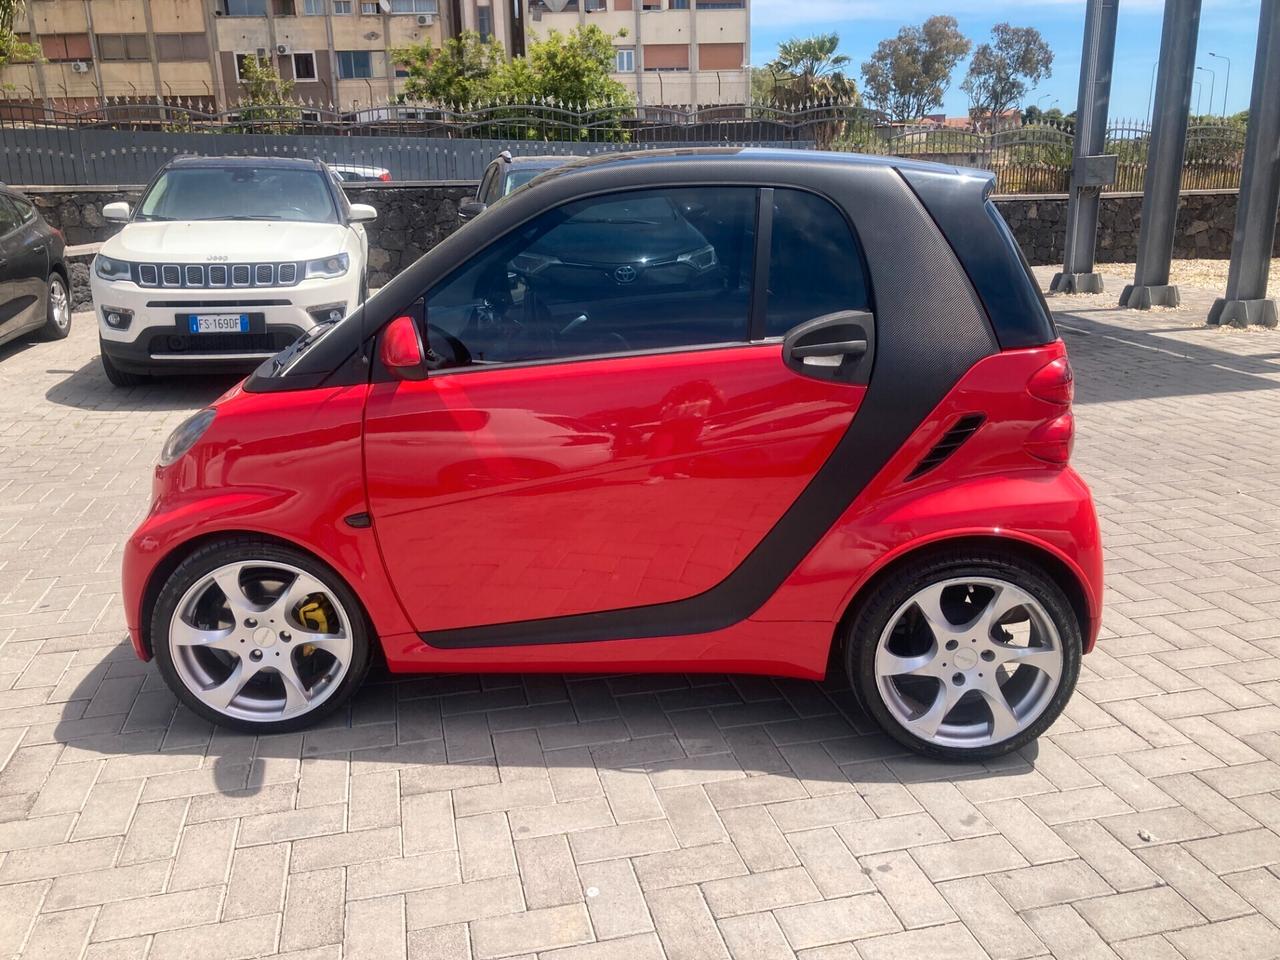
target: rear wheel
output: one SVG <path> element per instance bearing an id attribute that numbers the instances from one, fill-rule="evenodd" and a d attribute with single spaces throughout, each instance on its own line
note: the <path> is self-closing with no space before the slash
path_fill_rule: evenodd
<path id="1" fill-rule="evenodd" d="M 46 340 L 59 340 L 67 337 L 71 327 L 71 311 L 70 300 L 66 283 L 61 274 L 54 272 L 48 280 L 46 321 L 41 330 L 41 337 Z"/>
<path id="2" fill-rule="evenodd" d="M 148 383 L 152 378 L 146 375 L 125 371 L 116 366 L 105 351 L 100 348 L 100 358 L 105 375 L 110 383 L 118 387 L 133 387 Z"/>
<path id="3" fill-rule="evenodd" d="M 883 580 L 858 608 L 846 646 L 846 660 L 852 685 L 865 707 L 892 737 L 921 754 L 944 759 L 986 759 L 1012 752 L 1039 736 L 1060 715 L 1076 684 L 1082 648 L 1080 626 L 1062 590 L 1042 571 L 1013 556 L 972 552 L 934 557 L 920 566 L 906 567 Z"/>
<path id="4" fill-rule="evenodd" d="M 198 548 L 178 566 L 163 586 L 152 615 L 151 642 L 163 677 L 181 700 L 196 713 L 216 723 L 239 730 L 260 733 L 284 732 L 307 726 L 342 706 L 362 681 L 369 664 L 371 635 L 356 597 L 334 572 L 299 550 L 249 536 Z"/>

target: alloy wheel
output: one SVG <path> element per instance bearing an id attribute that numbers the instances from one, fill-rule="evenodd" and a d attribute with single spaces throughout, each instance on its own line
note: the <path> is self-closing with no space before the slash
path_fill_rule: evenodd
<path id="1" fill-rule="evenodd" d="M 49 296 L 50 316 L 55 326 L 60 330 L 65 330 L 70 324 L 70 305 L 66 287 L 60 278 L 55 276 L 51 281 L 49 287 Z"/>
<path id="2" fill-rule="evenodd" d="M 937 746 L 968 748 L 995 745 L 1012 739 L 1036 721 L 1056 695 L 1064 670 L 1063 644 L 1058 630 L 1043 604 L 1023 588 L 1005 580 L 983 577 L 940 580 L 917 591 L 893 613 L 878 640 L 874 664 L 877 687 L 886 708 L 904 729 L 921 740 Z"/>
<path id="3" fill-rule="evenodd" d="M 315 576 L 295 566 L 277 561 L 246 560 L 223 565 L 197 580 L 182 596 L 171 618 L 168 641 L 175 669 L 182 682 L 202 703 L 223 715 L 261 722 L 290 719 L 312 711 L 332 696 L 346 676 L 353 658 L 352 620 L 336 593 Z"/>

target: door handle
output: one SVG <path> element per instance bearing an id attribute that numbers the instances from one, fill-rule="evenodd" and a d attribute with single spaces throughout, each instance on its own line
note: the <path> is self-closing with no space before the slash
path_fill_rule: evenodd
<path id="1" fill-rule="evenodd" d="M 860 357 L 866 354 L 869 345 L 865 339 L 850 339 L 847 340 L 796 346 L 790 350 L 791 356 L 799 359 L 835 357 Z"/>

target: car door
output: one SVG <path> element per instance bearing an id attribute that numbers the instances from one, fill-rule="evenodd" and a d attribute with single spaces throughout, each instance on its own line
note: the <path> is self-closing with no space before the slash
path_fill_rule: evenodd
<path id="1" fill-rule="evenodd" d="M 805 517 L 787 516 L 852 421 L 865 390 L 874 352 L 865 275 L 850 226 L 828 201 L 804 194 L 739 186 L 630 191 L 579 200 L 554 209 L 486 247 L 411 306 L 439 369 L 420 382 L 374 382 L 365 411 L 367 489 L 373 521 L 390 577 L 416 629 L 438 643 L 550 642 L 618 636 L 648 618 L 673 621 L 655 629 L 684 634 L 699 626 L 680 611 L 721 589 L 754 553 L 758 565 Z M 767 261 L 776 254 L 783 265 L 796 256 L 762 240 L 769 225 L 814 201 L 822 218 L 778 229 L 779 240 L 825 230 L 832 255 L 806 272 L 806 280 L 823 283 L 795 304 L 790 281 L 780 280 L 776 295 L 766 283 Z M 830 330 L 844 343 L 856 337 L 850 326 L 830 327 L 830 314 L 861 323 L 863 345 L 848 356 L 814 347 Z M 783 344 L 783 332 L 820 320 L 798 352 Z"/>
<path id="2" fill-rule="evenodd" d="M 43 235 L 41 222 L 27 202 L 16 200 L 8 194 L 0 194 L 0 305 L 0 338 L 7 338 L 40 322 L 43 316 L 47 267 L 47 240 Z"/>

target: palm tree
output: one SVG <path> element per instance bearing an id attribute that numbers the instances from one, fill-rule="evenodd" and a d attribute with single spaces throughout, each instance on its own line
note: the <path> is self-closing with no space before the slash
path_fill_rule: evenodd
<path id="1" fill-rule="evenodd" d="M 857 96 L 855 84 L 842 70 L 851 62 L 847 55 L 837 53 L 839 45 L 839 34 L 833 32 L 802 39 L 793 39 L 780 44 L 775 59 L 766 67 L 774 78 L 773 97 L 780 104 L 795 104 L 816 100 L 854 101 Z"/>

